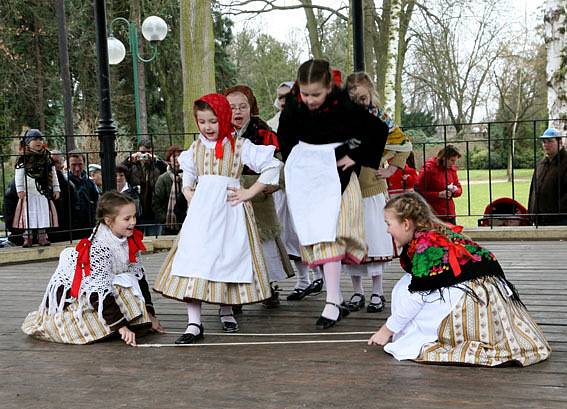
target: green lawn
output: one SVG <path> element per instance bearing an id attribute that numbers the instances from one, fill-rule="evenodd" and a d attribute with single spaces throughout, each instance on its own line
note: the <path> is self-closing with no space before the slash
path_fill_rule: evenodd
<path id="1" fill-rule="evenodd" d="M 488 170 L 470 170 L 469 173 L 470 181 L 484 181 L 488 182 L 488 177 L 489 173 Z M 531 180 L 533 169 L 514 169 L 514 180 L 522 179 L 526 179 Z M 506 169 L 496 169 L 491 171 L 491 176 L 493 180 L 496 179 L 498 180 L 507 179 L 506 173 Z M 467 180 L 467 174 L 466 170 L 459 170 L 458 175 L 459 179 L 463 185 Z"/>
<path id="2" fill-rule="evenodd" d="M 488 181 L 485 183 L 470 184 L 470 213 L 468 202 L 469 198 L 468 193 L 468 188 L 466 185 L 466 179 L 461 179 L 461 183 L 463 187 L 463 195 L 455 200 L 456 210 L 457 215 L 466 215 L 470 214 L 476 216 L 457 216 L 457 223 L 467 227 L 477 227 L 477 219 L 481 218 L 485 208 L 491 201 Z M 516 181 L 514 185 L 514 198 L 527 208 L 530 183 L 529 179 L 522 181 Z M 505 182 L 501 183 L 492 183 L 492 200 L 502 197 L 512 197 L 512 182 Z"/>

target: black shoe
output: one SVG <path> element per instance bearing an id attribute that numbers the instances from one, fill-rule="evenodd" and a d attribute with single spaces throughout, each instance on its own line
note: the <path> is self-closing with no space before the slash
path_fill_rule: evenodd
<path id="1" fill-rule="evenodd" d="M 280 303 L 279 296 L 279 288 L 280 287 L 276 286 L 275 287 L 271 287 L 271 293 L 272 293 L 271 297 L 267 299 L 262 302 L 265 308 L 270 309 L 276 308 L 279 307 Z"/>
<path id="2" fill-rule="evenodd" d="M 320 330 L 328 329 L 333 326 L 339 321 L 349 315 L 349 312 L 344 302 L 340 305 L 330 302 L 325 303 L 335 306 L 339 310 L 339 314 L 336 320 L 329 319 L 321 315 L 316 322 L 316 328 Z"/>
<path id="3" fill-rule="evenodd" d="M 175 340 L 175 344 L 192 344 L 204 338 L 204 328 L 202 325 L 194 323 L 189 323 L 188 326 L 194 326 L 198 327 L 200 331 L 199 334 L 195 335 L 190 333 L 185 333 Z"/>
<path id="4" fill-rule="evenodd" d="M 221 319 L 221 323 L 223 331 L 227 333 L 232 333 L 237 332 L 239 331 L 239 327 L 237 322 L 227 321 L 222 321 L 222 317 L 233 317 L 234 319 L 234 314 L 229 314 L 221 315 L 219 309 L 219 316 Z"/>
<path id="5" fill-rule="evenodd" d="M 370 301 L 367 307 L 367 312 L 370 313 L 375 313 L 380 312 L 384 310 L 384 304 L 380 295 L 376 294 L 372 294 L 370 300 Z M 373 300 L 377 300 L 379 302 L 372 302 Z"/>
<path id="6" fill-rule="evenodd" d="M 301 300 L 308 295 L 315 295 L 319 294 L 322 290 L 323 286 L 323 279 L 317 279 L 312 282 L 309 286 L 304 289 L 295 288 L 292 293 L 285 298 L 289 301 L 297 301 Z"/>
<path id="7" fill-rule="evenodd" d="M 355 312 L 361 310 L 365 305 L 365 296 L 362 294 L 358 293 L 354 293 L 351 297 L 350 301 L 346 303 L 346 305 L 347 309 L 351 312 Z M 352 300 L 356 297 L 360 298 L 359 299 L 358 301 L 354 301 Z"/>
<path id="8" fill-rule="evenodd" d="M 322 278 L 320 279 L 318 279 L 314 280 L 310 286 L 311 287 L 312 287 L 310 294 L 315 295 L 319 294 L 323 290 L 323 286 L 324 282 Z"/>

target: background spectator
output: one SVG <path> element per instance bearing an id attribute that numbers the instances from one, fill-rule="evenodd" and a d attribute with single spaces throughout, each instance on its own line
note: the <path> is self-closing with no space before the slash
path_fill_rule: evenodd
<path id="1" fill-rule="evenodd" d="M 438 217 L 444 221 L 456 224 L 456 219 L 455 206 L 453 198 L 461 196 L 462 190 L 457 173 L 456 162 L 461 155 L 457 148 L 452 145 L 447 145 L 438 152 L 437 156 L 426 161 L 419 174 L 416 188 L 420 194 L 424 197 L 431 206 Z"/>
<path id="2" fill-rule="evenodd" d="M 538 225 L 567 225 L 567 153 L 563 145 L 561 136 L 559 131 L 553 128 L 549 128 L 540 137 L 543 147 L 545 157 L 537 163 L 531 182 L 528 206 L 528 212 L 533 215 L 531 220 Z"/>
<path id="3" fill-rule="evenodd" d="M 92 228 L 96 225 L 96 208 L 99 196 L 95 183 L 89 178 L 85 169 L 85 158 L 84 154 L 78 151 L 69 151 L 68 176 L 69 184 L 73 187 L 77 195 L 78 201 L 78 210 L 81 216 L 73 220 L 73 227 L 79 230 L 77 233 L 80 238 L 89 236 Z"/>
<path id="4" fill-rule="evenodd" d="M 388 190 L 390 198 L 394 197 L 399 194 L 413 191 L 418 179 L 418 176 L 415 164 L 415 158 L 413 152 L 411 152 L 407 159 L 404 168 L 398 168 L 394 173 L 394 174 L 387 179 L 388 186 Z"/>
<path id="5" fill-rule="evenodd" d="M 150 142 L 145 141 L 140 143 L 138 151 L 132 154 L 121 163 L 128 169 L 131 185 L 137 188 L 140 194 L 141 212 L 141 216 L 138 222 L 145 235 L 159 235 L 161 232 L 161 228 L 156 219 L 152 206 L 153 196 L 157 180 L 161 174 L 165 172 L 167 168 L 167 164 L 156 157 L 153 152 L 153 148 Z"/>
<path id="6" fill-rule="evenodd" d="M 117 191 L 125 194 L 131 197 L 135 201 L 136 209 L 136 215 L 137 219 L 140 219 L 142 209 L 141 211 L 140 197 L 139 192 L 134 187 L 130 185 L 129 180 L 130 180 L 129 173 L 128 169 L 122 165 L 118 165 L 116 168 L 116 179 Z"/>
<path id="7" fill-rule="evenodd" d="M 102 169 L 100 165 L 96 164 L 90 164 L 88 167 L 89 174 L 89 178 L 94 182 L 96 187 L 99 194 L 99 195 L 103 193 L 102 180 Z"/>
<path id="8" fill-rule="evenodd" d="M 77 193 L 72 185 L 68 181 L 64 174 L 65 156 L 58 150 L 51 150 L 51 157 L 56 170 L 57 177 L 61 191 L 59 199 L 54 202 L 58 216 L 59 227 L 50 230 L 49 235 L 51 241 L 64 241 L 73 239 L 73 235 L 69 233 L 73 226 L 73 221 L 75 221 L 80 217 L 78 199 Z"/>
<path id="9" fill-rule="evenodd" d="M 178 145 L 173 145 L 168 148 L 166 155 L 167 171 L 159 177 L 156 183 L 152 205 L 156 219 L 159 223 L 164 225 L 165 234 L 177 234 L 180 228 L 174 211 L 177 200 L 177 195 L 181 192 L 182 184 L 182 170 L 179 165 L 178 160 L 179 155 L 183 152 L 183 148 Z"/>

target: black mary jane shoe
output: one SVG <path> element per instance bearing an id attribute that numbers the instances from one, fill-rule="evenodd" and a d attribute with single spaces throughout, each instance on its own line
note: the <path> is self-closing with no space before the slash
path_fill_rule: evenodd
<path id="1" fill-rule="evenodd" d="M 219 310 L 219 316 L 221 319 L 221 323 L 223 331 L 227 333 L 231 333 L 238 332 L 239 330 L 239 326 L 237 322 L 227 321 L 222 321 L 222 317 L 233 317 L 234 319 L 234 314 L 227 314 L 221 315 Z"/>
<path id="2" fill-rule="evenodd" d="M 339 314 L 336 320 L 329 319 L 321 315 L 316 322 L 316 328 L 320 330 L 324 330 L 334 326 L 335 324 L 343 318 L 347 317 L 350 313 L 346 306 L 344 302 L 340 305 L 335 303 L 329 302 L 325 303 L 335 306 L 339 310 Z"/>
<path id="3" fill-rule="evenodd" d="M 199 334 L 195 335 L 191 333 L 185 333 L 175 340 L 175 344 L 181 345 L 186 344 L 192 344 L 204 338 L 204 328 L 202 325 L 194 323 L 189 323 L 187 327 L 192 326 L 198 327 L 200 331 Z"/>
<path id="4" fill-rule="evenodd" d="M 384 304 L 382 300 L 382 296 L 381 296 L 377 294 L 372 294 L 370 298 L 370 301 L 367 307 L 367 312 L 370 313 L 376 313 L 380 312 L 384 310 Z M 376 299 L 378 300 L 378 302 L 371 302 Z"/>
<path id="5" fill-rule="evenodd" d="M 317 279 L 312 282 L 309 286 L 304 289 L 295 288 L 292 293 L 285 298 L 289 301 L 298 301 L 304 298 L 309 295 L 317 295 L 322 291 L 323 287 L 323 279 Z"/>
<path id="6" fill-rule="evenodd" d="M 365 296 L 362 294 L 358 293 L 354 293 L 351 297 L 349 302 L 345 303 L 347 308 L 350 312 L 355 312 L 361 310 L 365 305 Z M 360 299 L 358 301 L 354 301 L 352 300 L 357 297 Z"/>
<path id="7" fill-rule="evenodd" d="M 314 295 L 316 295 L 323 291 L 323 286 L 324 282 L 322 278 L 320 279 L 318 279 L 314 280 L 308 288 L 311 288 L 311 290 L 309 293 L 309 294 Z"/>

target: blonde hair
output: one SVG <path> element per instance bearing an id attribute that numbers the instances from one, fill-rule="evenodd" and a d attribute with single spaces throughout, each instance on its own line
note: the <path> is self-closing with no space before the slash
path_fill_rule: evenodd
<path id="1" fill-rule="evenodd" d="M 391 199 L 385 206 L 385 210 L 390 210 L 395 214 L 399 221 L 406 219 L 411 220 L 414 224 L 416 231 L 421 231 L 434 230 L 443 235 L 448 236 L 450 231 L 449 227 L 434 214 L 430 206 L 421 195 L 414 192 L 408 192 L 399 195 Z"/>
<path id="2" fill-rule="evenodd" d="M 362 86 L 366 88 L 369 92 L 371 99 L 371 104 L 374 106 L 378 106 L 379 99 L 375 89 L 374 84 L 367 72 L 362 71 L 352 73 L 347 77 L 346 82 L 346 88 L 348 92 L 350 97 L 354 100 L 354 93 L 358 86 Z"/>

